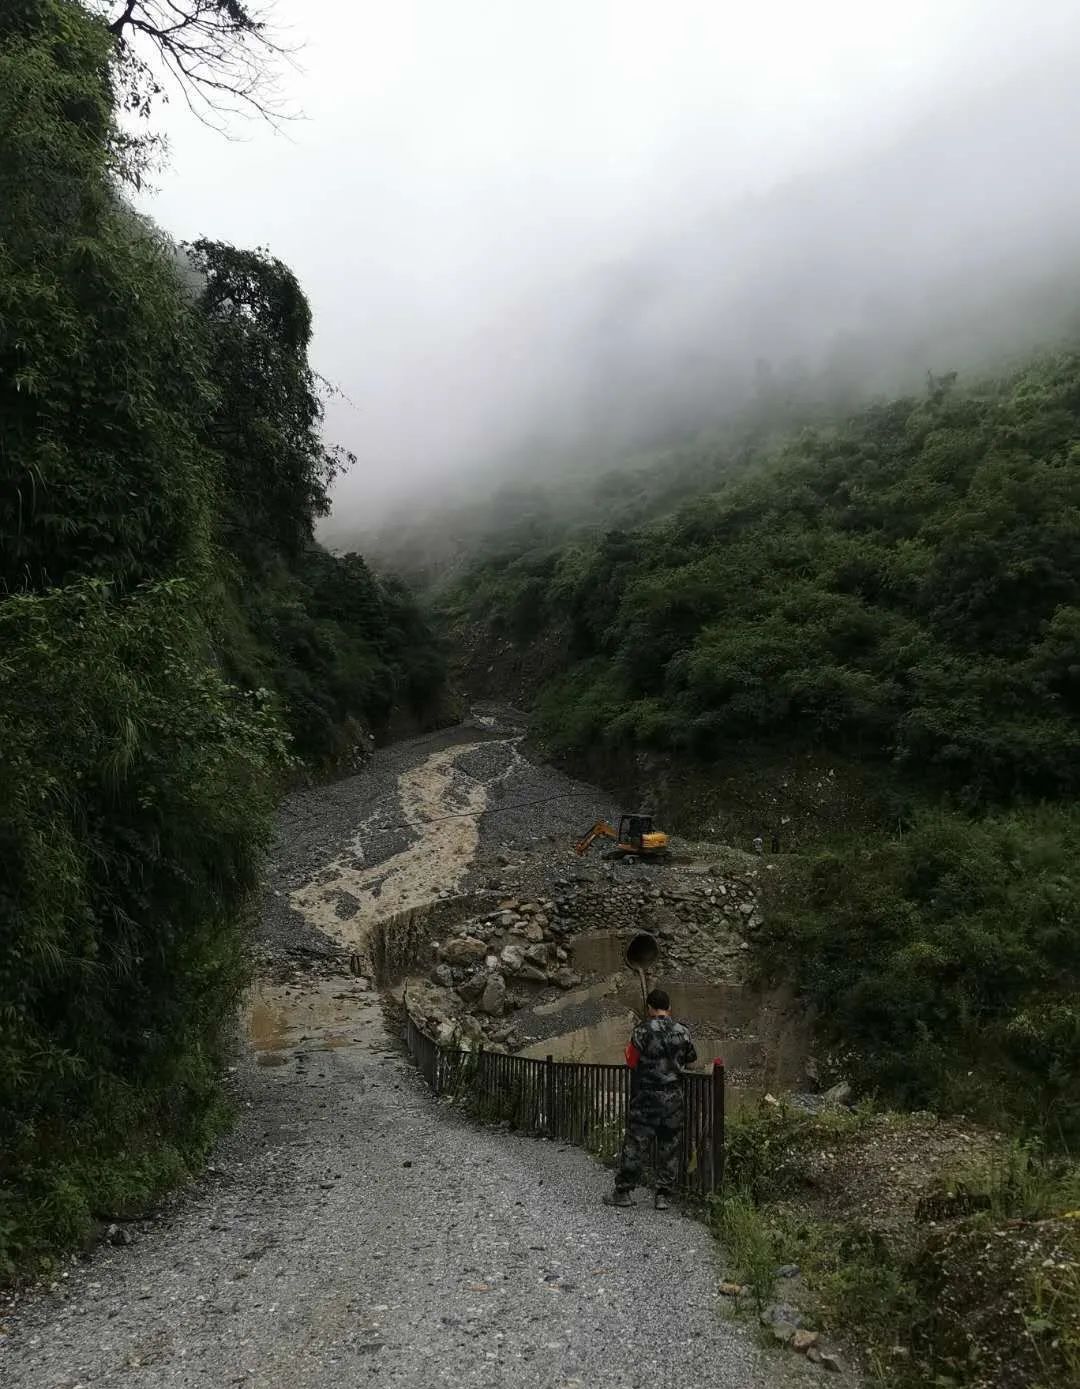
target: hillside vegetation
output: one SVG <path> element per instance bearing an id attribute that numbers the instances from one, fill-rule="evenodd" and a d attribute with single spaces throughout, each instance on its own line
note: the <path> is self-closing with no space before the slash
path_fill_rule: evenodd
<path id="1" fill-rule="evenodd" d="M 270 254 L 201 241 L 183 253 L 132 214 L 120 190 L 139 174 L 146 147 L 118 131 L 114 112 L 126 98 L 108 29 L 77 0 L 12 0 L 0 16 L 0 749 L 0 1276 L 29 1267 L 49 1249 L 83 1240 L 100 1220 L 136 1209 L 191 1170 L 222 1122 L 221 1052 L 245 971 L 245 922 L 277 788 L 302 766 L 330 767 L 400 707 L 421 710 L 439 687 L 442 658 L 407 593 L 376 581 L 358 556 L 335 559 L 312 542 L 338 458 L 321 444 L 319 386 L 307 360 L 311 312 L 293 275 Z"/>
<path id="2" fill-rule="evenodd" d="M 1002 378 L 961 389 L 954 377 L 930 381 L 925 395 L 881 404 L 741 462 L 739 475 L 656 524 L 485 559 L 444 598 L 452 616 L 522 650 L 563 648 L 563 672 L 538 692 L 535 731 L 554 754 L 595 760 L 600 752 L 660 755 L 677 767 L 706 769 L 746 747 L 813 748 L 875 768 L 881 784 L 899 788 L 900 838 L 895 819 L 791 866 L 758 957 L 763 970 L 789 972 L 820 1009 L 826 1036 L 856 1069 L 864 1087 L 917 1103 L 974 1104 L 1060 1135 L 1079 1129 L 1080 879 L 1071 804 L 1080 776 L 1080 352 L 1060 352 Z M 978 1077 L 962 1083 L 977 1056 Z"/>

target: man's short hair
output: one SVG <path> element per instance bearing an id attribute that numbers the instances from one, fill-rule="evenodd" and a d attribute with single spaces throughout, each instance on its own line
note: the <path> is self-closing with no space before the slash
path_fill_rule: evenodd
<path id="1" fill-rule="evenodd" d="M 670 1000 L 667 992 L 661 989 L 654 989 L 647 995 L 646 1003 L 649 1008 L 659 1011 L 666 1011 L 670 1009 Z"/>

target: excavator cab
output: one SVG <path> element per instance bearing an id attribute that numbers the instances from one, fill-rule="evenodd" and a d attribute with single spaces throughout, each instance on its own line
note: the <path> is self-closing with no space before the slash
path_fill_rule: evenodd
<path id="1" fill-rule="evenodd" d="M 628 845 L 640 850 L 644 840 L 653 833 L 653 821 L 651 816 L 637 814 L 635 815 L 624 815 L 620 818 L 618 836 L 619 843 Z"/>
<path id="2" fill-rule="evenodd" d="M 670 853 L 667 833 L 653 829 L 653 817 L 642 814 L 633 814 L 620 816 L 618 831 L 604 821 L 598 821 L 576 846 L 576 853 L 584 854 L 597 837 L 604 837 L 615 841 L 614 846 L 606 851 L 603 856 L 607 861 L 626 858 L 658 860 L 668 858 Z"/>

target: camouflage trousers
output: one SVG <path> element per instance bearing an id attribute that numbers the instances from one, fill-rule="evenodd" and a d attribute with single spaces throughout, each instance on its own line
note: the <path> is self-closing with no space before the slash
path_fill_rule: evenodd
<path id="1" fill-rule="evenodd" d="M 655 1097 L 646 1095 L 637 1100 L 632 1100 L 615 1183 L 616 1191 L 628 1191 L 641 1184 L 643 1170 L 648 1162 L 653 1141 L 656 1145 L 656 1190 L 669 1192 L 677 1183 L 683 1123 L 682 1089 L 674 1095 Z"/>

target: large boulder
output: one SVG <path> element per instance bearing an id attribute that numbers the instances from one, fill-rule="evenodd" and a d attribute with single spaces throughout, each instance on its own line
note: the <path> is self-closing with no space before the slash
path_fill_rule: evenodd
<path id="1" fill-rule="evenodd" d="M 524 957 L 526 962 L 539 967 L 545 968 L 548 962 L 548 948 L 542 944 L 532 944 L 524 951 Z"/>
<path id="2" fill-rule="evenodd" d="M 488 977 L 480 1002 L 480 1010 L 491 1016 L 501 1016 L 506 1009 L 507 1001 L 507 989 L 505 980 L 501 974 L 493 974 Z"/>
<path id="3" fill-rule="evenodd" d="M 469 936 L 450 940 L 441 947 L 442 962 L 453 966 L 465 966 L 477 963 L 483 959 L 487 952 L 487 944 L 482 940 Z"/>
<path id="4" fill-rule="evenodd" d="M 460 985 L 458 991 L 464 1002 L 470 1005 L 477 1003 L 482 996 L 487 983 L 487 975 L 479 971 Z"/>
<path id="5" fill-rule="evenodd" d="M 517 972 L 515 977 L 519 979 L 541 984 L 545 984 L 549 981 L 546 971 L 533 964 L 525 963 Z"/>

